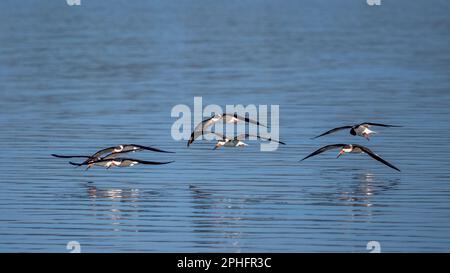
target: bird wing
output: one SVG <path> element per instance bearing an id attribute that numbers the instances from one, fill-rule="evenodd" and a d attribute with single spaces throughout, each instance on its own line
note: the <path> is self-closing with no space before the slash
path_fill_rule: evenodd
<path id="1" fill-rule="evenodd" d="M 363 126 L 368 127 L 373 126 L 388 127 L 401 127 L 403 126 L 393 125 L 386 124 L 376 123 L 367 122 L 359 124 L 359 126 Z"/>
<path id="2" fill-rule="evenodd" d="M 131 153 L 129 152 L 139 151 L 137 150 L 126 150 L 128 151 L 114 152 L 109 154 L 101 158 L 100 160 L 109 160 L 114 159 L 122 155 L 122 154 Z"/>
<path id="3" fill-rule="evenodd" d="M 400 172 L 400 169 L 399 169 L 390 163 L 383 159 L 378 155 L 368 148 L 364 146 L 355 144 L 353 144 L 354 147 L 358 147 L 359 148 L 364 152 L 374 159 L 396 170 Z"/>
<path id="4" fill-rule="evenodd" d="M 347 145 L 345 144 L 331 144 L 333 145 L 328 145 L 321 148 L 315 151 L 307 156 L 301 160 L 299 161 L 302 161 L 308 158 L 319 154 L 329 150 L 337 148 L 341 148 Z"/>
<path id="5" fill-rule="evenodd" d="M 128 166 L 134 163 L 134 164 L 139 163 L 139 164 L 152 165 L 157 165 L 168 164 L 174 162 L 174 161 L 165 162 L 161 162 L 147 161 L 137 159 L 125 158 L 117 158 L 114 160 L 121 161 L 124 165 Z"/>
<path id="6" fill-rule="evenodd" d="M 325 135 L 329 134 L 342 130 L 346 129 L 350 129 L 354 126 L 341 126 L 343 127 L 338 127 L 330 130 L 322 134 L 312 138 L 313 139 L 315 139 Z"/>
<path id="7" fill-rule="evenodd" d="M 273 138 L 268 138 L 257 135 L 250 134 L 246 133 L 247 134 L 241 134 L 235 137 L 235 140 L 244 140 L 248 138 L 249 137 L 256 137 L 256 138 L 279 143 L 283 145 L 287 145 L 285 143 L 278 140 L 272 139 Z"/>
<path id="8" fill-rule="evenodd" d="M 113 146 L 115 147 L 109 147 L 98 151 L 91 156 L 93 158 L 97 158 L 104 154 L 111 153 L 116 149 L 117 149 L 117 146 Z"/>
<path id="9" fill-rule="evenodd" d="M 125 146 L 125 150 L 128 146 L 132 147 L 136 147 L 142 150 L 147 150 L 156 152 L 167 153 L 175 153 L 173 152 L 167 151 L 152 147 L 148 146 L 139 145 L 135 144 L 128 144 L 123 146 Z M 132 149 L 131 151 L 133 151 Z M 137 151 L 136 149 L 135 151 Z"/>
<path id="10" fill-rule="evenodd" d="M 79 155 L 64 155 L 50 154 L 54 157 L 59 158 L 91 158 L 91 156 Z"/>
<path id="11" fill-rule="evenodd" d="M 267 127 L 266 125 L 259 123 L 259 122 L 252 119 L 246 118 L 248 117 L 243 117 L 234 113 L 236 114 L 223 114 L 224 119 L 225 117 L 226 122 L 230 122 L 233 118 L 235 118 L 241 121 L 243 121 L 249 123 L 255 124 L 259 126 Z"/>
<path id="12" fill-rule="evenodd" d="M 195 127 L 193 132 L 192 132 L 189 140 L 188 141 L 187 146 L 189 147 L 198 137 L 203 135 L 206 129 L 207 129 L 215 123 L 216 121 L 212 120 L 214 116 L 204 120 Z"/>
<path id="13" fill-rule="evenodd" d="M 85 165 L 83 161 L 83 163 L 78 163 L 70 162 L 68 163 L 75 166 L 79 166 L 86 165 L 86 163 Z"/>

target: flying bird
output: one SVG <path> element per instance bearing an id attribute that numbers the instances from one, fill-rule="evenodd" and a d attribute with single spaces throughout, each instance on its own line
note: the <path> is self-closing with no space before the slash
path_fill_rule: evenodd
<path id="1" fill-rule="evenodd" d="M 86 165 L 88 166 L 86 170 L 95 165 L 106 167 L 108 169 L 111 167 L 130 167 L 138 164 L 151 165 L 159 165 L 168 164 L 173 162 L 175 161 L 165 162 L 160 162 L 146 161 L 137 159 L 125 158 L 113 158 L 111 159 L 102 159 L 94 161 L 88 162 L 79 163 L 69 162 L 71 165 L 80 166 Z"/>
<path id="2" fill-rule="evenodd" d="M 244 143 L 243 140 L 247 139 L 250 137 L 255 137 L 259 139 L 276 142 L 282 144 L 282 145 L 286 145 L 285 143 L 274 139 L 246 133 L 247 134 L 241 134 L 233 138 L 228 137 L 222 134 L 215 132 L 204 132 L 204 134 L 214 134 L 218 136 L 219 138 L 214 148 L 212 149 L 216 149 L 222 147 L 241 147 L 248 146 L 248 144 Z"/>
<path id="3" fill-rule="evenodd" d="M 240 121 L 241 121 L 253 124 L 260 126 L 267 127 L 267 126 L 262 124 L 257 121 L 244 117 L 240 116 L 235 113 L 236 114 L 230 114 L 224 113 L 226 114 L 216 114 L 209 118 L 204 120 L 197 125 L 194 129 L 187 144 L 188 147 L 200 136 L 204 134 L 205 133 L 203 132 L 216 123 L 222 120 L 226 123 L 236 123 Z"/>
<path id="4" fill-rule="evenodd" d="M 402 126 L 384 124 L 376 123 L 365 122 L 363 123 L 353 125 L 338 127 L 330 130 L 324 133 L 313 138 L 311 139 L 315 139 L 321 137 L 325 135 L 331 134 L 341 130 L 350 129 L 350 134 L 354 136 L 358 135 L 359 136 L 366 138 L 368 140 L 370 140 L 371 135 L 376 133 L 376 132 L 369 129 L 369 128 L 373 126 L 386 127 L 400 127 Z"/>
<path id="5" fill-rule="evenodd" d="M 135 144 L 124 144 L 116 146 L 110 147 L 100 150 L 93 154 L 89 156 L 85 155 L 62 155 L 52 154 L 52 156 L 59 158 L 87 158 L 83 163 L 87 163 L 104 159 L 110 159 L 124 153 L 135 152 L 146 150 L 163 153 L 174 153 L 172 152 L 166 151 L 152 147 L 148 146 L 144 146 Z M 102 156 L 105 155 L 107 156 Z"/>
<path id="6" fill-rule="evenodd" d="M 301 161 L 329 150 L 340 148 L 340 151 L 336 158 L 338 158 L 342 155 L 346 153 L 365 153 L 374 159 L 400 172 L 400 169 L 399 169 L 390 163 L 383 159 L 378 155 L 368 148 L 364 146 L 356 144 L 331 144 L 333 145 L 328 145 L 321 148 L 315 151 L 304 158 Z"/>

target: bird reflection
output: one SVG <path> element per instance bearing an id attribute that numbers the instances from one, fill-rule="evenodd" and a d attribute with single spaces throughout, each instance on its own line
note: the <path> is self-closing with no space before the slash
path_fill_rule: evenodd
<path id="1" fill-rule="evenodd" d="M 356 174 L 352 179 L 357 182 L 348 190 L 344 189 L 339 192 L 339 200 L 348 202 L 354 206 L 360 206 L 371 207 L 373 204 L 371 200 L 371 196 L 375 195 L 377 190 L 374 185 L 375 177 L 372 173 L 367 172 L 362 174 Z"/>
<path id="2" fill-rule="evenodd" d="M 91 205 L 91 209 L 96 217 L 104 221 L 105 216 L 111 220 L 110 224 L 113 231 L 121 231 L 125 219 L 136 218 L 139 216 L 139 202 L 141 198 L 141 193 L 139 189 L 131 188 L 124 189 L 118 188 L 100 188 L 89 182 L 86 186 L 86 191 L 89 198 L 92 202 Z M 138 231 L 136 226 L 134 231 Z M 127 228 L 132 228 L 134 227 L 127 226 Z"/>
<path id="3" fill-rule="evenodd" d="M 115 188 L 109 189 L 100 189 L 95 186 L 88 186 L 87 189 L 88 195 L 91 199 L 104 198 L 115 200 L 127 200 L 131 202 L 136 202 L 139 197 L 139 189 L 119 189 Z"/>
<path id="4" fill-rule="evenodd" d="M 383 176 L 378 176 L 370 172 L 365 172 L 363 173 L 358 173 L 353 175 L 349 181 L 340 181 L 336 184 L 335 180 L 335 174 L 329 177 L 327 176 L 321 177 L 330 182 L 328 185 L 335 185 L 334 187 L 328 187 L 324 188 L 326 191 L 310 194 L 310 196 L 314 198 L 315 201 L 319 200 L 320 205 L 342 205 L 354 207 L 371 207 L 376 205 L 374 197 L 382 194 L 387 191 L 394 190 L 399 183 L 400 179 L 396 178 L 385 179 Z"/>
<path id="5" fill-rule="evenodd" d="M 203 189 L 198 186 L 190 185 L 189 189 L 191 193 L 193 206 L 193 215 L 192 220 L 194 228 L 194 231 L 200 238 L 194 242 L 200 247 L 210 247 L 214 245 L 219 248 L 227 248 L 231 247 L 236 252 L 241 252 L 240 241 L 242 234 L 241 230 L 235 232 L 234 228 L 241 225 L 241 221 L 245 219 L 238 214 L 242 212 L 242 208 L 230 199 L 216 194 L 214 192 Z M 217 239 L 214 241 L 210 240 L 213 235 Z M 208 241 L 204 239 L 208 237 Z"/>

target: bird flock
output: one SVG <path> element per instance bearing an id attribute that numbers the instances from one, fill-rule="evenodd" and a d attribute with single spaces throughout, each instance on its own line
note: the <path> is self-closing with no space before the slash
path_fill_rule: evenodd
<path id="1" fill-rule="evenodd" d="M 148 161 L 122 156 L 125 154 L 143 151 L 150 151 L 160 153 L 175 153 L 152 147 L 134 144 L 123 144 L 121 145 L 105 148 L 98 151 L 91 155 L 64 155 L 52 154 L 53 157 L 60 158 L 82 158 L 85 160 L 79 163 L 70 161 L 69 164 L 76 166 L 87 166 L 86 170 L 94 166 L 101 166 L 108 169 L 112 167 L 131 167 L 138 164 L 147 165 L 162 165 L 171 163 L 175 161 L 160 162 L 154 161 Z M 244 122 L 266 127 L 268 126 L 251 119 L 234 114 L 216 114 L 200 122 L 194 129 L 187 143 L 188 147 L 193 144 L 195 140 L 201 136 L 209 134 L 215 134 L 217 142 L 213 148 L 214 150 L 223 147 L 243 147 L 248 146 L 244 141 L 252 137 L 261 140 L 272 141 L 286 146 L 284 142 L 258 135 L 248 134 L 241 134 L 233 137 L 229 137 L 220 133 L 208 130 L 211 126 L 220 121 L 227 123 L 233 123 Z M 401 170 L 382 158 L 370 149 L 362 145 L 356 144 L 331 144 L 319 148 L 299 161 L 303 161 L 309 158 L 330 150 L 336 149 L 340 149 L 337 158 L 346 153 L 364 153 L 385 165 L 397 171 Z M 361 136 L 369 141 L 371 136 L 377 133 L 369 128 L 374 126 L 383 127 L 402 127 L 400 126 L 377 123 L 365 122 L 363 123 L 339 127 L 332 129 L 312 138 L 314 139 L 343 130 L 350 129 L 349 133 L 353 136 Z"/>

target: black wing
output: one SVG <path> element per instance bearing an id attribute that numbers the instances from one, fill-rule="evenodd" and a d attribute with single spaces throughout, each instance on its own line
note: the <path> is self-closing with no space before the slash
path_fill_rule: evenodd
<path id="1" fill-rule="evenodd" d="M 79 163 L 70 162 L 68 163 L 75 166 L 79 166 L 86 165 L 88 164 L 84 162 L 83 163 Z"/>
<path id="2" fill-rule="evenodd" d="M 148 150 L 156 152 L 167 153 L 174 153 L 174 152 L 162 150 L 160 149 L 148 146 L 145 146 L 133 144 L 128 144 L 127 147 L 128 145 L 137 147 L 143 150 Z"/>
<path id="3" fill-rule="evenodd" d="M 396 170 L 400 172 L 400 169 L 399 169 L 390 163 L 383 159 L 371 150 L 368 148 L 360 145 L 354 144 L 353 145 L 354 147 L 358 147 L 359 148 L 374 159 Z"/>
<path id="4" fill-rule="evenodd" d="M 386 124 L 376 123 L 367 122 L 359 124 L 359 126 L 363 125 L 364 126 L 373 126 L 388 127 L 401 127 L 403 126 L 393 125 Z"/>
<path id="5" fill-rule="evenodd" d="M 195 139 L 204 134 L 205 130 L 213 124 L 212 120 L 214 117 L 215 116 L 211 116 L 211 117 L 206 119 L 201 122 L 195 127 L 193 132 L 192 132 L 187 144 L 188 148 L 195 140 Z"/>
<path id="6" fill-rule="evenodd" d="M 112 146 L 114 147 L 109 147 L 98 151 L 94 153 L 91 157 L 94 158 L 98 158 L 102 155 L 104 154 L 113 152 L 118 146 Z"/>
<path id="7" fill-rule="evenodd" d="M 283 145 L 287 145 L 284 142 L 270 138 L 262 137 L 258 135 L 256 135 L 245 133 L 247 134 L 242 134 L 235 137 L 235 140 L 240 140 L 247 139 L 249 137 L 256 137 L 256 138 L 279 143 Z"/>
<path id="8" fill-rule="evenodd" d="M 96 158 L 99 160 L 109 160 L 114 159 L 128 153 L 139 151 L 140 150 L 123 150 L 125 151 L 117 152 L 113 152 L 109 154 L 108 154 L 101 158 Z M 93 161 L 91 160 L 87 160 L 86 162 Z"/>
<path id="9" fill-rule="evenodd" d="M 168 164 L 174 162 L 174 161 L 165 162 L 161 162 L 147 161 L 137 159 L 125 158 L 117 158 L 114 160 L 119 161 L 125 162 L 127 161 L 138 162 L 139 164 L 152 165 L 157 165 Z"/>
<path id="10" fill-rule="evenodd" d="M 338 127 L 330 130 L 322 134 L 312 138 L 313 139 L 315 139 L 325 135 L 329 134 L 342 130 L 346 129 L 350 129 L 354 127 L 352 126 L 341 126 L 343 127 Z"/>
<path id="11" fill-rule="evenodd" d="M 187 144 L 187 147 L 191 146 L 189 145 L 193 143 L 196 137 L 197 135 L 198 137 L 198 132 L 194 131 L 192 132 Z"/>
<path id="12" fill-rule="evenodd" d="M 230 116 L 231 116 L 245 122 L 255 124 L 259 126 L 267 127 L 266 125 L 259 123 L 259 122 L 252 119 L 249 119 L 249 118 L 238 115 L 235 113 L 233 114 L 223 114 L 223 117 Z"/>
<path id="13" fill-rule="evenodd" d="M 59 158 L 91 158 L 91 156 L 77 155 L 64 155 L 50 154 L 54 157 Z"/>
<path id="14" fill-rule="evenodd" d="M 308 158 L 319 154 L 329 150 L 337 148 L 341 148 L 347 145 L 345 144 L 331 144 L 333 145 L 328 145 L 321 148 L 312 153 L 301 160 L 299 161 L 302 161 Z"/>
<path id="15" fill-rule="evenodd" d="M 189 140 L 188 141 L 187 146 L 189 147 L 195 140 L 196 139 L 204 134 L 210 133 L 208 132 L 210 131 L 205 131 L 201 130 L 203 131 L 196 131 L 192 132 L 192 133 Z"/>

